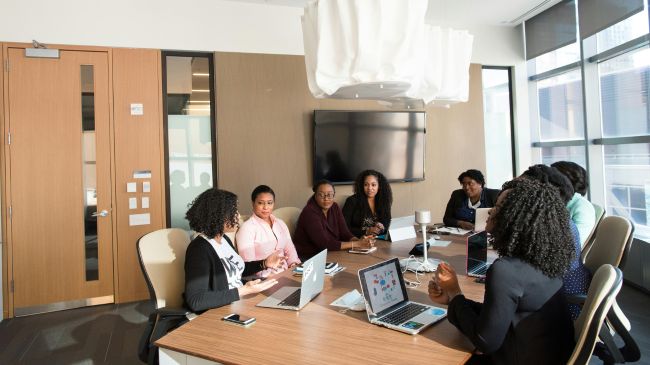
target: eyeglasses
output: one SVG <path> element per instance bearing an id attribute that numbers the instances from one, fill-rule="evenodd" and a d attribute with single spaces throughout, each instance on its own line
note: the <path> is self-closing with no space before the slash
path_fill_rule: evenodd
<path id="1" fill-rule="evenodd" d="M 335 195 L 335 193 L 331 192 L 333 193 L 317 193 L 316 195 L 321 199 L 333 199 Z"/>

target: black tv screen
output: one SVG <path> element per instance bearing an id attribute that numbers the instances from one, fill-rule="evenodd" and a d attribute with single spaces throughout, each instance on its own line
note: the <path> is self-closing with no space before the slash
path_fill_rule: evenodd
<path id="1" fill-rule="evenodd" d="M 314 147 L 313 176 L 314 180 L 327 179 L 337 184 L 351 184 L 360 172 L 367 169 L 374 169 L 384 174 L 390 182 L 424 180 L 426 117 L 426 112 L 390 111 L 348 111 L 314 110 Z"/>

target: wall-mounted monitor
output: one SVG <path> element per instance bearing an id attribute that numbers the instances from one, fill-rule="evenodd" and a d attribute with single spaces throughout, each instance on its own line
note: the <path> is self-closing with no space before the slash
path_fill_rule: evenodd
<path id="1" fill-rule="evenodd" d="M 422 111 L 352 111 L 314 110 L 314 136 L 313 175 L 314 181 L 325 178 L 337 184 L 350 184 L 361 171 L 368 169 L 374 169 L 383 173 L 390 182 L 419 181 L 425 178 L 425 149 L 426 113 Z"/>

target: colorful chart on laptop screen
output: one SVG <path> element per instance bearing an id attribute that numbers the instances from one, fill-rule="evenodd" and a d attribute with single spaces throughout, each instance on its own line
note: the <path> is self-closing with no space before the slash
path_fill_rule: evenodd
<path id="1" fill-rule="evenodd" d="M 365 277 L 372 307 L 374 312 L 377 313 L 405 299 L 403 295 L 395 265 L 385 265 L 365 273 Z"/>

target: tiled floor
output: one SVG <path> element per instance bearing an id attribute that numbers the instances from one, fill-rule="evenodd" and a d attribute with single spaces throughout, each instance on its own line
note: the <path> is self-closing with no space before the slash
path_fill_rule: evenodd
<path id="1" fill-rule="evenodd" d="M 119 305 L 105 305 L 57 312 L 5 320 L 0 323 L 0 364 L 142 364 L 137 357 L 137 345 L 151 308 L 149 302 L 136 302 Z M 642 359 L 635 364 L 650 364 L 650 308 L 650 295 L 625 285 L 619 297 L 619 304 L 632 323 L 632 332 L 642 351 Z M 600 364 L 600 360 L 591 358 L 590 364 Z"/>

